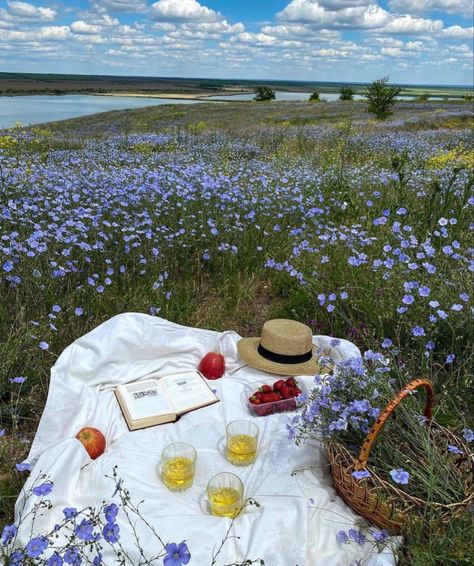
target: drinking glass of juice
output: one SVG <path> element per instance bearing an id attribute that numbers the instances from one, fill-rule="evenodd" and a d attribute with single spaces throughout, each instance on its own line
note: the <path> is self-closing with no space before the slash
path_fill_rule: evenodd
<path id="1" fill-rule="evenodd" d="M 238 420 L 230 422 L 226 428 L 226 458 L 233 464 L 239 466 L 246 466 L 251 464 L 256 461 L 259 429 L 256 424 L 248 420 Z"/>
<path id="2" fill-rule="evenodd" d="M 224 472 L 216 475 L 210 480 L 207 486 L 207 495 L 211 514 L 216 516 L 234 518 L 238 515 L 242 508 L 243 504 L 244 487 L 242 482 L 239 477 L 231 473 Z"/>
<path id="3" fill-rule="evenodd" d="M 164 448 L 161 457 L 161 473 L 162 481 L 169 490 L 174 491 L 183 491 L 191 487 L 194 478 L 197 454 L 195 448 L 189 444 L 182 442 L 175 442 Z"/>

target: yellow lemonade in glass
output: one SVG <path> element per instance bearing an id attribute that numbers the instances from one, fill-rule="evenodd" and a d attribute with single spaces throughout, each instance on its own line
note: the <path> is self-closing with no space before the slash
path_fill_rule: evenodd
<path id="1" fill-rule="evenodd" d="M 227 442 L 226 457 L 233 465 L 244 466 L 249 465 L 255 462 L 257 454 L 257 437 L 246 434 L 237 434 L 228 437 Z"/>
<path id="2" fill-rule="evenodd" d="M 195 469 L 195 463 L 192 459 L 180 456 L 167 458 L 163 463 L 162 476 L 163 483 L 172 491 L 182 491 L 187 489 L 192 486 Z"/>
<path id="3" fill-rule="evenodd" d="M 216 516 L 234 518 L 238 513 L 242 505 L 242 494 L 240 490 L 233 487 L 222 487 L 214 489 L 209 489 L 208 494 L 210 509 L 211 513 Z"/>

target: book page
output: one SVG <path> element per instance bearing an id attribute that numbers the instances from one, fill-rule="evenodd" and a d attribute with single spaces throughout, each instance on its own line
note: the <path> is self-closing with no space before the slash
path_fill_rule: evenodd
<path id="1" fill-rule="evenodd" d="M 162 377 L 160 382 L 166 389 L 167 394 L 174 406 L 176 413 L 184 412 L 194 407 L 211 403 L 216 400 L 216 396 L 204 381 L 200 374 L 195 371 L 189 371 Z"/>
<path id="2" fill-rule="evenodd" d="M 130 384 L 119 388 L 125 401 L 129 412 L 132 419 L 135 420 L 158 416 L 156 415 L 175 413 L 161 387 L 158 381 L 154 379 Z"/>

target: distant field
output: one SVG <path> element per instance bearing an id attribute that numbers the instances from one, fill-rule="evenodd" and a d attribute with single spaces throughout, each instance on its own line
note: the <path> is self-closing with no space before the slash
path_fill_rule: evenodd
<path id="1" fill-rule="evenodd" d="M 362 93 L 367 85 L 362 83 L 283 81 L 255 80 L 169 78 L 79 75 L 11 73 L 0 73 L 0 95 L 22 95 L 33 94 L 110 93 L 164 94 L 168 93 L 185 94 L 225 94 L 253 91 L 258 85 L 268 85 L 276 90 L 292 92 L 312 92 L 316 90 L 326 93 L 339 92 L 341 86 L 350 86 L 358 93 Z M 417 96 L 424 94 L 432 96 L 445 96 L 451 98 L 461 98 L 469 91 L 469 87 L 464 87 L 412 85 L 401 85 L 404 87 L 401 94 Z"/>

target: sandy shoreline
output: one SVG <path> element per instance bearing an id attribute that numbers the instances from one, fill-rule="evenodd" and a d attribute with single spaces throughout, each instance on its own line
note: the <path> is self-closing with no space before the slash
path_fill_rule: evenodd
<path id="1" fill-rule="evenodd" d="M 91 93 L 92 95 L 97 96 L 127 97 L 142 98 L 172 99 L 179 100 L 191 100 L 208 99 L 211 97 L 215 97 L 242 94 L 253 94 L 253 91 L 229 90 L 225 92 L 215 93 L 186 94 L 180 93 L 158 93 L 160 94 L 132 93 L 128 92 L 124 93 L 117 93 L 113 92 L 109 93 Z"/>

